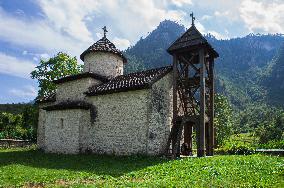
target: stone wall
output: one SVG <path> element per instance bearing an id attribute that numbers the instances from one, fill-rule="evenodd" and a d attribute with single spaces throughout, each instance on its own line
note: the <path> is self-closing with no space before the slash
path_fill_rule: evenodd
<path id="1" fill-rule="evenodd" d="M 97 107 L 95 111 L 76 109 L 45 111 L 40 109 L 38 136 L 38 146 L 48 152 L 59 153 L 70 153 L 89 152 L 101 154 L 128 155 L 134 154 L 151 155 L 159 155 L 163 153 L 168 139 L 172 122 L 172 74 L 171 72 L 152 85 L 151 89 L 147 89 L 94 96 L 85 98 L 82 94 L 88 86 L 91 81 L 82 79 L 81 80 L 67 82 L 59 85 L 57 92 L 57 102 L 68 99 L 76 100 L 83 99 Z M 90 116 L 95 117 L 92 124 Z M 50 104 L 52 103 L 41 105 L 41 108 Z M 84 86 L 79 86 L 82 82 Z"/>
<path id="2" fill-rule="evenodd" d="M 163 154 L 166 148 L 166 144 L 168 140 L 172 124 L 173 100 L 172 95 L 173 95 L 172 74 L 171 72 L 164 77 L 155 83 L 153 85 L 151 89 L 150 96 L 149 111 L 148 109 L 149 114 L 149 118 L 148 149 L 148 155 L 158 155 Z"/>
<path id="3" fill-rule="evenodd" d="M 14 148 L 19 147 L 28 147 L 34 145 L 32 144 L 36 144 L 34 142 L 27 140 L 23 140 L 7 139 L 0 139 L 0 148 L 11 148 L 16 147 Z"/>
<path id="4" fill-rule="evenodd" d="M 85 96 L 84 92 L 86 92 L 90 86 L 96 85 L 101 83 L 102 82 L 93 78 L 81 78 L 81 79 L 69 81 L 67 82 L 61 83 L 57 85 L 56 96 L 56 102 L 59 102 L 69 100 L 84 100 Z"/>
<path id="5" fill-rule="evenodd" d="M 95 153 L 106 154 L 124 155 L 139 154 L 147 154 L 147 143 L 148 121 L 148 112 L 149 90 L 137 90 L 126 92 L 116 93 L 112 94 L 95 96 L 91 97 L 89 102 L 96 106 L 97 110 L 97 117 L 95 122 L 89 127 L 84 127 L 84 133 L 85 137 L 83 140 L 85 141 L 83 150 L 91 151 Z"/>
<path id="6" fill-rule="evenodd" d="M 48 103 L 40 103 L 39 106 L 39 115 L 38 120 L 37 137 L 37 147 L 40 149 L 44 149 L 45 147 L 45 135 L 46 119 L 46 111 L 41 108 L 45 107 L 49 105 L 50 105 L 54 104 L 50 102 Z"/>
<path id="7" fill-rule="evenodd" d="M 46 111 L 46 122 L 45 133 L 45 152 L 57 153 L 74 154 L 79 153 L 82 147 L 82 139 L 80 135 L 82 135 L 82 127 L 89 127 L 90 117 L 89 110 L 75 109 L 68 110 L 62 110 Z"/>
<path id="8" fill-rule="evenodd" d="M 91 72 L 95 73 L 108 77 L 114 77 L 119 75 L 123 75 L 123 59 L 119 56 L 111 53 L 101 52 L 96 52 L 94 53 L 89 53 L 85 55 L 84 60 L 84 72 Z"/>

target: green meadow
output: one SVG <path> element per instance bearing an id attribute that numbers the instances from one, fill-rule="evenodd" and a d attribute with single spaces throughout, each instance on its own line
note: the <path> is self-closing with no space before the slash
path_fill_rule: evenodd
<path id="1" fill-rule="evenodd" d="M 284 187 L 284 157 L 257 155 L 249 155 L 245 156 L 237 155 L 217 155 L 213 157 L 197 158 L 183 158 L 175 160 L 170 160 L 158 157 L 146 157 L 140 156 L 124 157 L 89 155 L 69 155 L 47 154 L 32 148 L 26 149 L 14 149 L 0 149 L 0 187 Z"/>

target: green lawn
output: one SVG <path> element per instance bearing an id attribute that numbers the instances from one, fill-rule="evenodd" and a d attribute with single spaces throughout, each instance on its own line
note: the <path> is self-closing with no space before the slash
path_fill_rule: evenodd
<path id="1" fill-rule="evenodd" d="M 14 187 L 23 186 L 30 187 L 34 186 L 41 187 L 67 186 L 80 187 L 84 186 L 111 187 L 130 187 L 134 186 L 145 187 L 284 187 L 284 158 L 257 155 L 245 156 L 218 156 L 203 158 L 186 158 L 172 161 L 160 158 L 146 157 L 120 157 L 89 155 L 65 155 L 47 154 L 31 149 L 0 149 L 0 187 Z"/>

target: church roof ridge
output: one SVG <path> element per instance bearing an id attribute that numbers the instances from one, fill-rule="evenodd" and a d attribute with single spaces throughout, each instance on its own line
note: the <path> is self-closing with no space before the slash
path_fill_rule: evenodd
<path id="1" fill-rule="evenodd" d="M 97 79 L 103 82 L 109 81 L 108 80 L 108 78 L 99 74 L 91 72 L 82 72 L 82 73 L 66 76 L 59 79 L 53 81 L 53 83 L 57 84 L 66 82 L 75 80 L 83 78 L 87 78 L 89 77 Z"/>
<path id="2" fill-rule="evenodd" d="M 93 86 L 85 93 L 89 96 L 92 96 L 104 94 L 108 94 L 133 90 L 145 89 L 148 88 L 154 83 L 160 79 L 172 70 L 172 66 L 165 66 L 167 67 L 162 67 L 143 71 L 131 73 L 130 74 L 122 75 L 113 78 L 107 82 L 99 85 Z"/>
<path id="3" fill-rule="evenodd" d="M 110 41 L 105 35 L 104 37 L 99 40 L 92 45 L 81 54 L 80 57 L 80 58 L 83 62 L 84 60 L 85 55 L 91 52 L 109 52 L 117 55 L 121 57 L 122 58 L 124 63 L 128 62 L 126 58 L 121 51 L 117 49 L 115 45 L 111 42 Z"/>

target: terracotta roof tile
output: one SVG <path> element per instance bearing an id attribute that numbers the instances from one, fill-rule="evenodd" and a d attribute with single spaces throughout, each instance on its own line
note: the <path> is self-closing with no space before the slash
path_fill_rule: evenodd
<path id="1" fill-rule="evenodd" d="M 164 67 L 138 72 L 125 75 L 121 75 L 114 78 L 105 83 L 91 87 L 88 92 L 86 92 L 87 95 L 92 96 L 111 93 L 127 91 L 131 90 L 135 90 L 148 88 L 155 82 L 164 76 L 172 70 L 172 66 L 166 66 L 168 67 Z"/>

